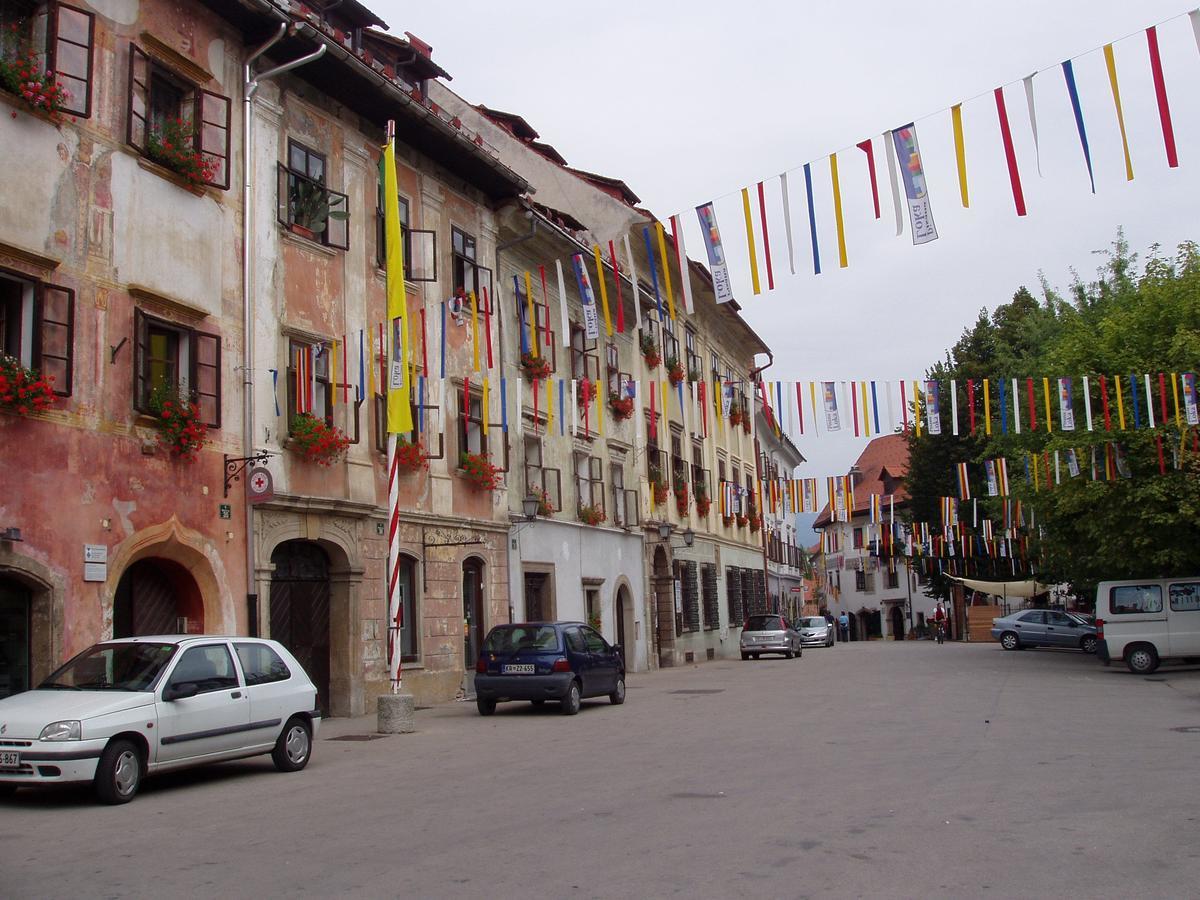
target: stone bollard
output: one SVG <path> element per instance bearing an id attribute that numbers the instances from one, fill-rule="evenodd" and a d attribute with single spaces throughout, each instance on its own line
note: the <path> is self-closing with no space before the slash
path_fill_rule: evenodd
<path id="1" fill-rule="evenodd" d="M 414 697 L 410 694 L 383 694 L 378 697 L 377 710 L 377 731 L 382 734 L 397 734 L 412 733 L 416 731 L 414 714 L 415 706 Z"/>

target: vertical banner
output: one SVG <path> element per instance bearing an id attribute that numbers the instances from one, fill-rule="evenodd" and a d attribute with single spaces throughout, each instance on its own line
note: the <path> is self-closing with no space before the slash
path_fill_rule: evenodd
<path id="1" fill-rule="evenodd" d="M 997 496 L 999 493 L 996 469 L 994 461 L 989 459 L 984 461 L 986 483 L 989 496 Z"/>
<path id="2" fill-rule="evenodd" d="M 790 210 L 790 200 L 786 173 L 780 174 L 781 200 L 784 216 L 785 235 L 788 251 L 789 266 L 791 274 L 795 276 L 794 246 Z"/>
<path id="3" fill-rule="evenodd" d="M 1114 55 L 1113 43 L 1104 45 L 1103 51 L 1109 78 L 1123 148 L 1127 182 L 1135 178 L 1128 143 Z"/>
<path id="4" fill-rule="evenodd" d="M 811 243 L 814 268 L 814 274 L 821 274 L 819 249 L 811 175 L 811 165 L 807 163 L 803 166 L 804 170 Z"/>
<path id="5" fill-rule="evenodd" d="M 827 431 L 839 431 L 841 427 L 839 416 L 835 382 L 822 382 L 822 386 L 826 423 Z"/>
<path id="6" fill-rule="evenodd" d="M 833 153 L 829 157 L 831 176 L 831 182 L 839 256 L 839 265 L 843 268 L 848 267 L 848 262 L 843 217 L 839 176 L 837 154 Z"/>
<path id="7" fill-rule="evenodd" d="M 577 253 L 572 256 L 572 264 L 582 301 L 585 332 L 586 337 L 590 340 L 599 340 L 599 328 L 598 315 L 594 296 L 585 264 L 581 253 Z"/>
<path id="8" fill-rule="evenodd" d="M 751 206 L 748 188 L 743 188 L 741 192 L 746 230 L 749 260 L 751 272 L 753 295 L 761 294 L 761 290 L 753 228 Z"/>
<path id="9" fill-rule="evenodd" d="M 563 268 L 561 261 L 556 259 L 555 262 L 560 312 L 560 339 L 563 347 L 570 347 L 570 333 L 568 305 Z"/>
<path id="10" fill-rule="evenodd" d="M 939 402 L 940 396 L 940 387 L 937 381 L 928 379 L 925 383 L 925 396 L 926 412 L 929 434 L 934 435 L 941 435 L 940 406 Z"/>
<path id="11" fill-rule="evenodd" d="M 1183 373 L 1181 377 L 1182 383 L 1182 390 L 1184 402 L 1185 420 L 1188 425 L 1195 425 L 1200 424 L 1200 403 L 1197 396 L 1197 377 L 1195 373 Z"/>
<path id="12" fill-rule="evenodd" d="M 1075 431 L 1075 426 L 1073 406 L 1073 385 L 1071 377 L 1063 377 L 1058 379 L 1059 387 L 1060 424 L 1063 431 Z"/>
<path id="13" fill-rule="evenodd" d="M 1035 150 L 1035 158 L 1038 175 L 1042 175 L 1040 164 L 1040 150 L 1034 92 L 1033 81 L 1037 71 L 1023 78 L 1023 83 L 1026 96 L 1028 112 Z"/>
<path id="14" fill-rule="evenodd" d="M 1076 127 L 1089 176 L 1092 194 L 1095 194 L 1095 186 L 1094 175 L 1088 140 L 1076 83 L 1074 76 L 1072 61 L 1068 60 L 1062 63 L 1062 68 L 1072 106 Z"/>
<path id="15" fill-rule="evenodd" d="M 879 219 L 881 214 L 872 139 L 869 138 L 856 144 L 857 148 L 863 151 L 866 157 L 872 196 L 875 219 Z"/>
<path id="16" fill-rule="evenodd" d="M 894 135 L 889 131 L 883 134 L 883 138 L 888 169 L 895 219 L 896 236 L 901 236 L 903 229 L 903 218 L 897 170 L 896 149 Z"/>
<path id="17" fill-rule="evenodd" d="M 1152 73 L 1168 165 L 1173 168 L 1178 166 L 1178 161 L 1173 128 L 1169 107 L 1159 50 L 1156 27 L 1152 26 L 1146 30 L 1147 41 Z"/>
<path id="18" fill-rule="evenodd" d="M 696 210 L 704 240 L 717 303 L 726 303 L 734 299 L 732 286 L 715 214 L 714 204 L 710 202 L 697 207 Z"/>
<path id="19" fill-rule="evenodd" d="M 932 241 L 938 237 L 932 215 L 914 123 L 909 124 L 891 132 L 908 203 L 914 246 Z"/>
<path id="20" fill-rule="evenodd" d="M 963 208 L 969 208 L 969 198 L 965 151 L 965 142 L 961 111 L 962 104 L 958 103 L 951 108 L 953 133 L 958 177 L 960 189 L 961 200 Z"/>
<path id="21" fill-rule="evenodd" d="M 410 388 L 406 373 L 408 357 L 407 298 L 403 275 L 404 269 L 403 243 L 400 223 L 394 140 L 388 142 L 383 154 L 384 180 L 384 212 L 386 271 L 387 316 L 392 325 L 389 329 L 392 341 L 387 389 L 387 429 L 390 435 L 412 431 Z"/>
<path id="22" fill-rule="evenodd" d="M 998 118 L 1006 159 L 1015 208 L 1018 216 L 1025 216 L 1027 212 L 1020 177 L 1020 173 L 1017 161 L 1002 86 L 994 89 L 994 96 L 997 109 Z"/>

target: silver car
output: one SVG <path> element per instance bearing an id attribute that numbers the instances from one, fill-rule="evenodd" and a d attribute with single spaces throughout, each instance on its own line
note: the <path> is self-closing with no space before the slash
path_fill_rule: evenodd
<path id="1" fill-rule="evenodd" d="M 757 658 L 764 653 L 782 654 L 786 658 L 800 657 L 802 653 L 802 643 L 800 634 L 783 616 L 776 614 L 750 615 L 743 626 L 740 639 L 741 659 Z"/>
<path id="2" fill-rule="evenodd" d="M 1090 654 L 1095 652 L 1097 647 L 1097 629 L 1082 618 L 1059 610 L 1047 609 L 1022 610 L 1008 616 L 993 619 L 991 635 L 1006 650 L 1015 650 L 1036 647 L 1049 647 L 1077 649 Z"/>
<path id="3" fill-rule="evenodd" d="M 827 647 L 833 647 L 835 639 L 834 625 L 821 616 L 803 617 L 796 626 L 800 634 L 802 645 L 811 645 Z"/>

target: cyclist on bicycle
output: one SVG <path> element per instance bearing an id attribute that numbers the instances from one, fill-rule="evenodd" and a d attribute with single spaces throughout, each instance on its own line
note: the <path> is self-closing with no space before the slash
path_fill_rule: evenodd
<path id="1" fill-rule="evenodd" d="M 946 630 L 948 622 L 948 617 L 945 609 L 943 603 L 939 601 L 935 610 L 934 617 L 935 632 L 937 643 L 942 644 L 945 639 Z"/>

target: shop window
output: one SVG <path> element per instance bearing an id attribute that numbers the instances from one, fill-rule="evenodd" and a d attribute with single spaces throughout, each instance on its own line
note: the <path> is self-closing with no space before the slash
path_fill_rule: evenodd
<path id="1" fill-rule="evenodd" d="M 135 44 L 131 44 L 126 142 L 144 156 L 170 166 L 171 148 L 166 145 L 174 141 L 184 141 L 200 161 L 211 169 L 206 183 L 221 189 L 228 189 L 230 182 L 230 126 L 231 102 L 229 98 L 199 87 L 149 56 Z"/>
<path id="2" fill-rule="evenodd" d="M 288 140 L 288 164 L 277 164 L 277 217 L 280 224 L 292 231 L 328 247 L 344 250 L 349 250 L 349 207 L 347 195 L 330 189 L 326 185 L 327 169 L 325 156 L 294 140 Z"/>
<path id="3" fill-rule="evenodd" d="M 141 309 L 135 309 L 134 374 L 134 409 L 145 414 L 154 414 L 163 400 L 174 398 L 188 400 L 198 406 L 201 420 L 211 428 L 219 428 L 221 423 L 221 339 L 219 335 L 210 334 L 145 314 Z"/>
<path id="4" fill-rule="evenodd" d="M 83 118 L 90 117 L 95 35 L 95 20 L 93 14 L 63 3 L 41 2 L 34 0 L 6 0 L 0 7 L 0 56 L 10 62 L 19 58 L 32 63 L 39 72 L 52 72 L 58 85 L 66 93 L 58 108 L 64 113 Z M 0 84 L 0 89 L 7 89 L 6 85 Z"/>
<path id="5" fill-rule="evenodd" d="M 32 369 L 47 377 L 53 377 L 54 392 L 60 396 L 68 396 L 72 393 L 73 366 L 74 290 L 0 273 L 0 352 L 17 360 L 22 367 Z"/>

